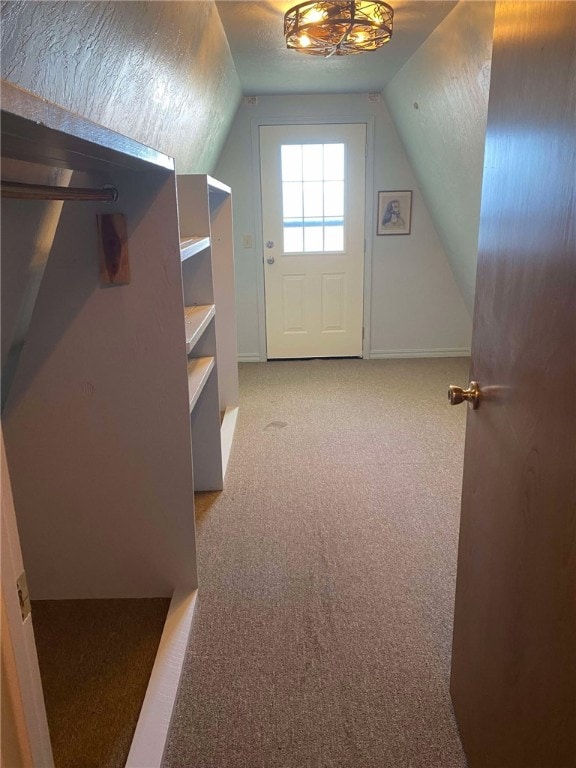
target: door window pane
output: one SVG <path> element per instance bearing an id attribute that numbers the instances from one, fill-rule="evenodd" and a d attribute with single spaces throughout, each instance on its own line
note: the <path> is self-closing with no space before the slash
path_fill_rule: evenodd
<path id="1" fill-rule="evenodd" d="M 344 228 L 341 223 L 341 219 L 333 222 L 326 220 L 326 225 L 324 229 L 324 251 L 344 251 Z"/>
<path id="2" fill-rule="evenodd" d="M 282 145 L 281 150 L 282 181 L 298 181 L 302 179 L 302 145 Z"/>
<path id="3" fill-rule="evenodd" d="M 344 213 L 344 181 L 328 181 L 324 183 L 324 215 L 332 217 L 337 216 L 343 217 Z"/>
<path id="4" fill-rule="evenodd" d="M 315 182 L 303 182 L 304 202 L 304 216 L 308 218 L 311 217 L 322 217 L 324 212 L 323 199 L 323 184 L 320 180 Z"/>
<path id="5" fill-rule="evenodd" d="M 344 251 L 345 229 L 344 207 L 345 161 L 345 144 L 315 144 L 281 145 L 282 171 L 282 208 L 283 212 L 284 252 L 288 253 Z"/>
<path id="6" fill-rule="evenodd" d="M 304 251 L 309 252 L 324 251 L 323 234 L 324 228 L 321 221 L 312 221 L 308 220 L 305 224 L 304 231 Z"/>
<path id="7" fill-rule="evenodd" d="M 323 178 L 327 180 L 344 180 L 344 144 L 323 144 L 324 152 L 324 174 Z"/>
<path id="8" fill-rule="evenodd" d="M 283 217 L 285 218 L 303 217 L 303 204 L 302 183 L 298 181 L 290 181 L 288 182 L 283 182 Z"/>
<path id="9" fill-rule="evenodd" d="M 284 233 L 284 253 L 300 253 L 304 251 L 304 242 L 302 220 L 287 220 L 284 221 L 283 235 Z"/>
<path id="10" fill-rule="evenodd" d="M 303 145 L 302 150 L 302 171 L 304 180 L 316 181 L 324 179 L 323 144 L 315 145 Z"/>

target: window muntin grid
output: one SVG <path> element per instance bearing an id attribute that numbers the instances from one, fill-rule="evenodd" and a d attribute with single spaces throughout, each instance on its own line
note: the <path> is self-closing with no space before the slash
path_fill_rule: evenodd
<path id="1" fill-rule="evenodd" d="M 341 143 L 325 144 L 285 144 L 281 146 L 283 237 L 284 253 L 319 253 L 344 251 L 344 225 L 345 144 Z"/>

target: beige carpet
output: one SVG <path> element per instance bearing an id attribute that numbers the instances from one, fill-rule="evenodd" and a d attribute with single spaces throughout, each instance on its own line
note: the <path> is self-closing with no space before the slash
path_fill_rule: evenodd
<path id="1" fill-rule="evenodd" d="M 62 600 L 34 601 L 32 609 L 33 623 L 54 758 L 56 768 L 122 768 L 125 764 L 152 669 L 170 602 L 168 598 L 150 599 Z"/>
<path id="2" fill-rule="evenodd" d="M 241 411 L 224 493 L 204 495 L 199 501 L 198 530 L 200 593 L 186 665 L 164 760 L 165 768 L 460 768 L 465 766 L 448 692 L 451 631 L 466 407 L 450 408 L 446 398 L 447 384 L 467 382 L 468 361 L 439 359 L 395 361 L 325 360 L 241 365 Z"/>

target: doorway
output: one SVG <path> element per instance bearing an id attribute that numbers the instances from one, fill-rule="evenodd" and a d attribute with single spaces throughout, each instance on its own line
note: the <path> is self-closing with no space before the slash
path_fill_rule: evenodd
<path id="1" fill-rule="evenodd" d="M 317 125 L 260 126 L 261 180 L 267 358 L 362 357 L 365 230 L 365 184 L 366 124 L 324 124 Z"/>

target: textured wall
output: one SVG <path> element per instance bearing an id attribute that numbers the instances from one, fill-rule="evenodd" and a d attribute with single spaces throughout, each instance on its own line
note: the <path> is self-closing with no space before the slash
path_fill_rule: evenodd
<path id="1" fill-rule="evenodd" d="M 385 99 L 400 134 L 469 311 L 473 308 L 485 133 L 486 127 L 494 7 L 494 3 L 475 0 L 462 0 L 383 91 Z"/>
<path id="2" fill-rule="evenodd" d="M 47 99 L 176 158 L 178 172 L 212 172 L 241 97 L 241 88 L 214 2 L 2 2 L 2 77 Z"/>
<path id="3" fill-rule="evenodd" d="M 403 355 L 455 353 L 469 348 L 471 323 L 442 246 L 429 215 L 410 165 L 385 104 L 371 102 L 366 94 L 286 96 L 260 96 L 256 105 L 245 103 L 241 105 L 217 167 L 217 176 L 230 185 L 233 193 L 238 331 L 238 349 L 242 359 L 258 359 L 262 331 L 258 307 L 262 260 L 262 234 L 259 230 L 260 190 L 257 150 L 252 141 L 258 125 L 273 122 L 329 122 L 333 121 L 366 122 L 374 125 L 374 153 L 369 153 L 367 163 L 373 179 L 367 193 L 368 221 L 367 239 L 372 261 L 372 289 L 366 300 L 370 302 L 370 354 L 374 357 Z M 377 190 L 414 189 L 412 232 L 409 236 L 378 237 L 373 235 Z M 252 235 L 253 248 L 244 248 L 244 235 Z"/>

